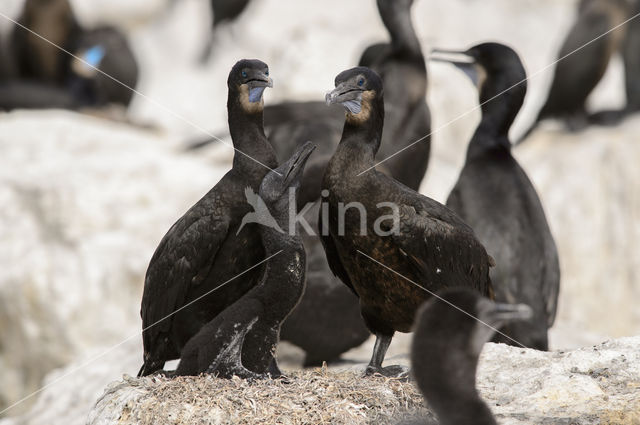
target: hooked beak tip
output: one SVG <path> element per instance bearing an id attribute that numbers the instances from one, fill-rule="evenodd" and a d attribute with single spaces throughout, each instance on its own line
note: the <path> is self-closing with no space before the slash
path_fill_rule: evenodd
<path id="1" fill-rule="evenodd" d="M 332 91 L 330 91 L 326 93 L 325 98 L 326 105 L 329 106 L 334 103 L 335 97 L 335 96 Z"/>

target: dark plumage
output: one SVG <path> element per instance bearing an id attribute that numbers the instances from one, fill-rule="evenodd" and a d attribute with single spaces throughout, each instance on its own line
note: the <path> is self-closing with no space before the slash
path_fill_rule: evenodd
<path id="1" fill-rule="evenodd" d="M 220 24 L 236 19 L 246 8 L 250 1 L 251 0 L 210 0 L 210 4 L 212 15 L 212 31 L 205 48 L 202 53 L 201 62 L 206 62 L 210 57 L 214 41 L 214 35 L 215 31 Z"/>
<path id="2" fill-rule="evenodd" d="M 433 409 L 438 417 L 439 421 L 421 421 L 422 424 L 458 425 L 462 424 L 493 425 L 497 423 L 488 407 L 480 397 L 476 388 L 476 373 L 479 356 L 483 346 L 495 332 L 492 328 L 498 328 L 507 323 L 528 318 L 532 312 L 527 305 L 497 304 L 468 289 L 454 289 L 441 292 L 441 299 L 432 298 L 422 306 L 417 314 L 411 354 L 412 371 L 417 385 L 423 394 L 429 407 Z M 472 317 L 462 312 L 469 313 Z"/>
<path id="3" fill-rule="evenodd" d="M 89 105 L 83 96 L 79 97 L 63 88 L 41 83 L 18 80 L 10 80 L 5 82 L 0 82 L 0 111 L 9 111 L 15 109 L 63 109 L 76 110 Z M 88 81 L 84 80 L 79 80 L 80 85 L 86 88 Z"/>
<path id="4" fill-rule="evenodd" d="M 166 360 L 177 358 L 187 341 L 207 323 L 258 283 L 263 273 L 263 267 L 253 267 L 265 258 L 264 249 L 255 224 L 248 224 L 238 232 L 242 218 L 252 210 L 245 197 L 245 190 L 248 186 L 256 192 L 269 169 L 277 166 L 275 155 L 264 133 L 262 91 L 272 84 L 266 63 L 256 60 L 242 60 L 235 64 L 229 75 L 227 108 L 230 133 L 236 150 L 232 169 L 201 199 L 184 214 L 169 230 L 160 243 L 151 260 L 147 271 L 141 309 L 143 326 L 144 364 L 139 374 L 147 375 L 162 368 Z M 219 288 L 213 293 L 186 307 L 190 303 L 215 288 Z M 241 278 L 235 279 L 240 273 L 244 273 Z M 172 316 L 167 316 L 184 307 Z"/>
<path id="5" fill-rule="evenodd" d="M 104 56 L 97 69 L 118 80 L 117 82 L 103 74 L 98 73 L 95 78 L 96 105 L 112 104 L 129 105 L 134 93 L 131 89 L 137 86 L 139 71 L 138 64 L 126 38 L 122 33 L 113 27 L 105 26 L 84 31 L 77 43 L 76 50 L 83 53 L 95 46 L 100 46 L 104 51 Z"/>
<path id="6" fill-rule="evenodd" d="M 305 283 L 305 252 L 300 237 L 295 234 L 289 234 L 289 209 L 296 205 L 289 205 L 290 189 L 298 190 L 306 161 L 315 147 L 309 143 L 300 148 L 291 159 L 266 176 L 261 184 L 259 195 L 263 202 L 255 213 L 271 215 L 280 229 L 260 225 L 260 232 L 268 260 L 262 280 L 256 286 L 203 327 L 186 345 L 182 352 L 180 364 L 175 372 L 179 375 L 194 375 L 205 372 L 214 373 L 221 377 L 230 378 L 235 375 L 245 378 L 255 378 L 266 377 L 270 370 L 280 374 L 275 362 L 274 354 L 279 337 L 281 324 L 302 297 Z"/>
<path id="7" fill-rule="evenodd" d="M 369 47 L 363 52 L 360 63 L 371 68 L 381 76 L 385 89 L 385 109 L 387 113 L 383 138 L 390 142 L 381 147 L 381 156 L 388 157 L 430 133 L 430 114 L 425 98 L 427 86 L 427 75 L 424 57 L 411 20 L 411 8 L 414 0 L 377 0 L 377 5 L 381 18 L 391 37 L 391 43 L 378 43 Z M 318 143 L 320 150 L 313 162 L 326 166 L 341 137 L 344 115 L 339 108 L 325 108 L 321 102 L 294 102 L 268 106 L 265 110 L 265 128 L 280 160 L 290 156 L 296 146 L 308 140 Z M 430 148 L 430 137 L 425 139 L 386 161 L 381 167 L 403 184 L 417 190 L 424 175 L 428 164 Z M 302 196 L 314 200 L 320 198 L 319 188 L 323 173 L 311 175 L 309 166 L 304 180 L 313 177 L 317 179 L 315 184 L 308 184 L 315 190 L 311 195 L 302 192 Z"/>
<path id="8" fill-rule="evenodd" d="M 20 27 L 14 26 L 11 35 L 11 46 L 17 73 L 19 78 L 57 85 L 64 84 L 70 69 L 71 57 L 53 45 Z M 26 0 L 18 21 L 22 25 L 68 51 L 75 51 L 75 44 L 82 31 L 68 0 L 52 0 L 48 1 L 34 0 Z"/>
<path id="9" fill-rule="evenodd" d="M 430 115 L 425 99 L 427 76 L 424 58 L 411 21 L 411 7 L 414 0 L 377 0 L 377 6 L 384 24 L 390 34 L 391 42 L 374 44 L 364 51 L 360 60 L 379 72 L 385 86 L 385 109 L 389 111 L 383 137 L 390 142 L 381 148 L 381 156 L 389 156 L 430 133 Z M 305 236 L 304 240 L 309 260 L 309 269 L 307 290 L 301 302 L 284 324 L 282 337 L 307 351 L 305 365 L 316 365 L 336 359 L 340 354 L 364 342 L 370 335 L 358 312 L 358 300 L 331 272 L 319 239 L 314 236 Z M 327 108 L 323 102 L 291 102 L 267 107 L 265 111 L 265 127 L 280 159 L 285 158 L 301 143 L 311 139 L 319 145 L 319 150 L 307 167 L 298 203 L 300 207 L 319 198 L 325 169 L 340 140 L 344 123 L 344 111 L 338 106 Z M 380 168 L 409 187 L 417 190 L 425 173 L 429 158 L 430 146 L 429 137 L 383 163 Z M 317 223 L 317 206 L 304 215 L 315 229 Z"/>
<path id="10" fill-rule="evenodd" d="M 384 105 L 382 79 L 368 68 L 358 67 L 340 73 L 335 80 L 336 88 L 327 95 L 327 103 L 341 103 L 348 110 L 341 141 L 327 168 L 323 181 L 323 188 L 329 191 L 328 197 L 322 199 L 322 209 L 326 208 L 327 214 L 321 213 L 319 227 L 323 235 L 321 239 L 332 271 L 359 296 L 362 315 L 367 326 L 377 337 L 373 355 L 366 374 L 376 373 L 395 374 L 398 368 L 383 370 L 381 366 L 387 348 L 395 331 L 410 332 L 417 306 L 430 297 L 430 292 L 453 286 L 463 286 L 473 288 L 485 295 L 491 295 L 491 285 L 489 277 L 490 258 L 470 228 L 454 213 L 439 203 L 418 193 L 374 169 L 370 169 L 375 163 L 375 156 L 380 145 L 384 121 Z M 364 221 L 358 208 L 343 208 L 351 202 L 361 203 L 366 214 Z M 392 270 L 373 261 L 378 261 Z"/>
<path id="11" fill-rule="evenodd" d="M 502 331 L 526 347 L 548 350 L 547 329 L 553 324 L 556 312 L 560 275 L 557 250 L 540 201 L 534 188 L 526 174 L 512 155 L 508 132 L 523 103 L 526 92 L 526 83 L 521 83 L 493 100 L 489 100 L 525 79 L 526 74 L 518 55 L 509 47 L 495 43 L 484 43 L 459 54 L 465 61 L 453 62 L 471 76 L 482 75 L 476 78 L 482 110 L 482 119 L 469 144 L 466 161 L 458 180 L 447 200 L 447 205 L 472 227 L 480 240 L 496 260 L 497 266 L 491 270 L 491 278 L 497 302 L 524 302 L 533 308 L 534 314 L 530 320 L 511 324 Z M 515 344 L 510 340 L 499 336 L 501 342 Z"/>
<path id="12" fill-rule="evenodd" d="M 626 110 L 629 113 L 637 112 L 640 108 L 640 17 L 637 17 L 627 24 L 628 26 L 623 51 L 623 55 L 625 70 L 625 83 L 627 103 Z M 640 0 L 634 0 L 632 9 L 630 15 L 634 16 L 640 13 Z"/>
<path id="13" fill-rule="evenodd" d="M 4 52 L 0 52 L 3 60 L 7 65 L 0 76 L 0 110 L 27 109 L 43 109 L 58 108 L 76 110 L 91 106 L 96 106 L 97 94 L 97 81 L 99 73 L 74 58 L 70 64 L 71 71 L 68 76 L 66 85 L 58 85 L 39 80 L 17 78 L 12 61 Z M 98 66 L 102 58 L 96 58 L 94 63 Z M 77 54 L 82 55 L 86 51 L 78 51 Z"/>
<path id="14" fill-rule="evenodd" d="M 623 22 L 628 17 L 630 10 L 627 0 L 582 0 L 578 7 L 578 15 L 575 23 L 567 35 L 558 55 L 559 62 L 557 63 L 552 83 L 546 100 L 531 128 L 525 133 L 522 139 L 526 138 L 537 126 L 540 121 L 549 118 L 562 118 L 570 130 L 579 130 L 588 125 L 588 116 L 586 108 L 587 98 L 603 77 L 613 54 L 621 48 L 626 28 L 622 27 L 600 38 L 605 33 Z M 579 52 L 571 53 L 584 46 Z"/>
<path id="15" fill-rule="evenodd" d="M 87 106 L 97 107 L 112 103 L 127 106 L 133 95 L 132 91 L 104 75 L 91 71 L 90 79 L 78 73 L 78 61 L 65 52 L 19 26 L 14 26 L 11 36 L 11 59 L 15 64 L 15 73 L 9 83 L 15 87 L 1 89 L 5 99 L 16 99 L 12 102 L 7 100 L 2 103 L 6 109 L 22 107 L 63 107 L 73 109 Z M 19 23 L 66 50 L 82 58 L 110 76 L 132 88 L 136 86 L 138 78 L 138 65 L 124 35 L 113 27 L 101 27 L 94 29 L 84 29 L 78 23 L 68 0 L 53 0 L 45 2 L 38 0 L 26 0 Z M 33 92 L 42 87 L 43 93 L 40 98 L 34 97 Z M 21 101 L 19 95 L 23 93 L 26 100 Z"/>
<path id="16" fill-rule="evenodd" d="M 393 178 L 417 191 L 426 171 L 430 153 L 430 143 L 431 123 L 430 112 L 426 102 L 427 74 L 425 61 L 420 44 L 411 21 L 411 8 L 414 0 L 378 0 L 377 3 L 381 18 L 391 37 L 391 42 L 387 45 L 372 45 L 363 54 L 359 65 L 373 69 L 382 79 L 384 87 L 385 124 L 382 137 L 387 142 L 380 147 L 379 158 L 390 158 L 381 165 Z M 371 61 L 369 65 L 362 64 Z M 408 148 L 399 153 L 404 147 Z"/>
<path id="17" fill-rule="evenodd" d="M 302 232 L 302 238 L 307 254 L 307 287 L 300 302 L 283 324 L 281 337 L 293 343 L 305 351 L 304 367 L 320 366 L 324 361 L 328 362 L 336 361 L 342 353 L 360 345 L 370 337 L 370 333 L 364 324 L 359 310 L 357 297 L 330 271 L 324 250 L 318 236 Z M 318 217 L 320 204 L 316 203 L 304 216 L 313 230 L 317 229 Z"/>

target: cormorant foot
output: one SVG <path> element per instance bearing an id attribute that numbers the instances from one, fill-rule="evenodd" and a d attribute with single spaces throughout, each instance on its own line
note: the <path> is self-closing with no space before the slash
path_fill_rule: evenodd
<path id="1" fill-rule="evenodd" d="M 156 371 L 149 376 L 160 376 L 168 378 L 172 378 L 176 376 L 177 376 L 176 371 L 172 370 L 168 371 L 163 369 L 159 369 L 161 370 Z"/>
<path id="2" fill-rule="evenodd" d="M 280 381 L 282 383 L 287 385 L 292 383 L 291 379 L 287 376 L 283 374 L 279 375 L 281 376 L 276 377 L 272 377 L 272 379 L 276 379 Z"/>
<path id="3" fill-rule="evenodd" d="M 378 374 L 385 377 L 402 379 L 403 380 L 409 380 L 409 368 L 405 366 L 397 365 L 394 365 L 381 368 L 377 368 L 372 366 L 368 366 L 365 370 L 364 377 L 377 375 Z"/>

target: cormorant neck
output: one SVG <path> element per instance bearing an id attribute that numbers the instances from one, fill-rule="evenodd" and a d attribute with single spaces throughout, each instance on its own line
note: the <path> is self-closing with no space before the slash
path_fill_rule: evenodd
<path id="1" fill-rule="evenodd" d="M 363 101 L 362 111 L 357 116 L 347 112 L 341 140 L 333 158 L 340 158 L 345 159 L 344 165 L 353 171 L 360 172 L 360 167 L 368 167 L 373 165 L 376 153 L 378 152 L 380 146 L 384 122 L 384 103 L 382 99 L 373 97 Z"/>
<path id="2" fill-rule="evenodd" d="M 456 353 L 452 355 L 445 350 L 428 356 L 430 367 L 427 376 L 423 376 L 419 384 L 426 396 L 428 403 L 434 410 L 440 421 L 440 425 L 455 425 L 469 423 L 477 425 L 496 425 L 496 422 L 489 408 L 480 397 L 476 389 L 476 380 L 477 358 L 471 359 L 467 353 Z M 431 357 L 441 357 L 436 361 Z M 439 347 L 434 347 L 435 351 Z"/>
<path id="3" fill-rule="evenodd" d="M 301 238 L 296 235 L 295 229 L 289 229 L 289 213 L 288 208 L 281 208 L 283 205 L 278 205 L 274 208 L 270 208 L 273 216 L 281 230 L 260 225 L 261 236 L 267 258 L 272 256 L 267 263 L 265 273 L 266 278 L 261 285 L 261 290 L 267 297 L 269 308 L 265 313 L 263 319 L 267 320 L 271 318 L 281 320 L 288 315 L 298 302 L 304 292 L 305 284 L 306 254 Z M 295 213 L 295 202 L 292 206 Z"/>
<path id="4" fill-rule="evenodd" d="M 455 401 L 449 400 L 439 408 L 435 410 L 441 425 L 455 425 L 472 423 L 475 425 L 497 425 L 496 421 L 487 405 L 477 396 L 473 398 L 463 399 L 461 398 Z"/>
<path id="5" fill-rule="evenodd" d="M 492 121 L 483 119 L 477 128 L 469 144 L 467 151 L 467 160 L 471 159 L 480 155 L 489 150 L 500 149 L 507 151 L 511 151 L 511 143 L 508 137 L 508 133 L 496 131 L 496 129 Z"/>
<path id="6" fill-rule="evenodd" d="M 381 134 L 381 127 L 379 131 L 373 130 L 370 125 L 364 124 L 360 125 L 356 125 L 346 122 L 343 131 L 343 135 L 334 155 L 328 164 L 326 172 L 336 176 L 341 180 L 352 177 L 357 174 L 374 165 L 375 157 L 380 144 Z"/>
<path id="7" fill-rule="evenodd" d="M 498 147 L 510 150 L 511 144 L 508 134 L 511 127 L 523 103 L 526 90 L 519 86 L 513 87 L 507 84 L 499 84 L 501 79 L 497 79 L 497 81 L 487 80 L 481 88 L 480 95 L 480 101 L 482 112 L 482 116 L 481 121 L 476 130 L 469 146 L 467 157 L 473 156 L 488 149 L 492 149 Z M 505 90 L 510 87 L 512 88 L 505 92 Z"/>
<path id="8" fill-rule="evenodd" d="M 227 103 L 229 128 L 234 147 L 236 149 L 233 160 L 233 168 L 248 174 L 260 167 L 260 175 L 264 175 L 269 170 L 265 167 L 275 168 L 277 164 L 275 153 L 264 132 L 263 117 L 263 107 L 262 102 L 251 105 L 252 111 L 247 111 L 247 104 L 241 100 L 242 94 L 235 90 L 230 89 Z"/>
<path id="9" fill-rule="evenodd" d="M 420 59 L 424 64 L 424 58 L 422 54 L 420 43 L 418 39 L 411 20 L 411 2 L 396 0 L 378 0 L 377 3 L 381 18 L 391 37 L 393 50 L 397 54 L 403 54 Z"/>
<path id="10" fill-rule="evenodd" d="M 264 226 L 260 226 L 263 242 L 267 256 L 273 255 L 282 250 L 290 252 L 299 250 L 300 249 L 304 250 L 301 240 L 297 234 L 294 221 L 292 230 L 290 227 L 291 218 L 295 219 L 297 212 L 295 199 L 291 199 L 291 204 L 289 204 L 289 199 L 282 199 L 279 205 L 269 207 L 269 211 L 280 229 Z M 290 196 L 289 190 L 286 197 Z M 291 211 L 288 210 L 291 206 Z"/>

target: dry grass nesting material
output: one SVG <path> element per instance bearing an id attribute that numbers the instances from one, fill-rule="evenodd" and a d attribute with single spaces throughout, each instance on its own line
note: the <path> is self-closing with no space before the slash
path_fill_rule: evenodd
<path id="1" fill-rule="evenodd" d="M 248 382 L 238 378 L 227 380 L 209 376 L 168 378 L 160 377 L 149 377 L 138 379 L 125 376 L 123 381 L 112 384 L 98 402 L 94 411 L 100 419 L 90 422 L 101 423 L 110 417 L 115 423 L 160 424 L 317 424 L 377 424 L 396 423 L 403 414 L 423 407 L 423 398 L 413 384 L 383 377 L 363 378 L 361 372 L 349 371 L 339 372 L 317 369 L 313 371 L 293 371 L 288 374 L 289 382 L 285 383 L 278 380 Z"/>

